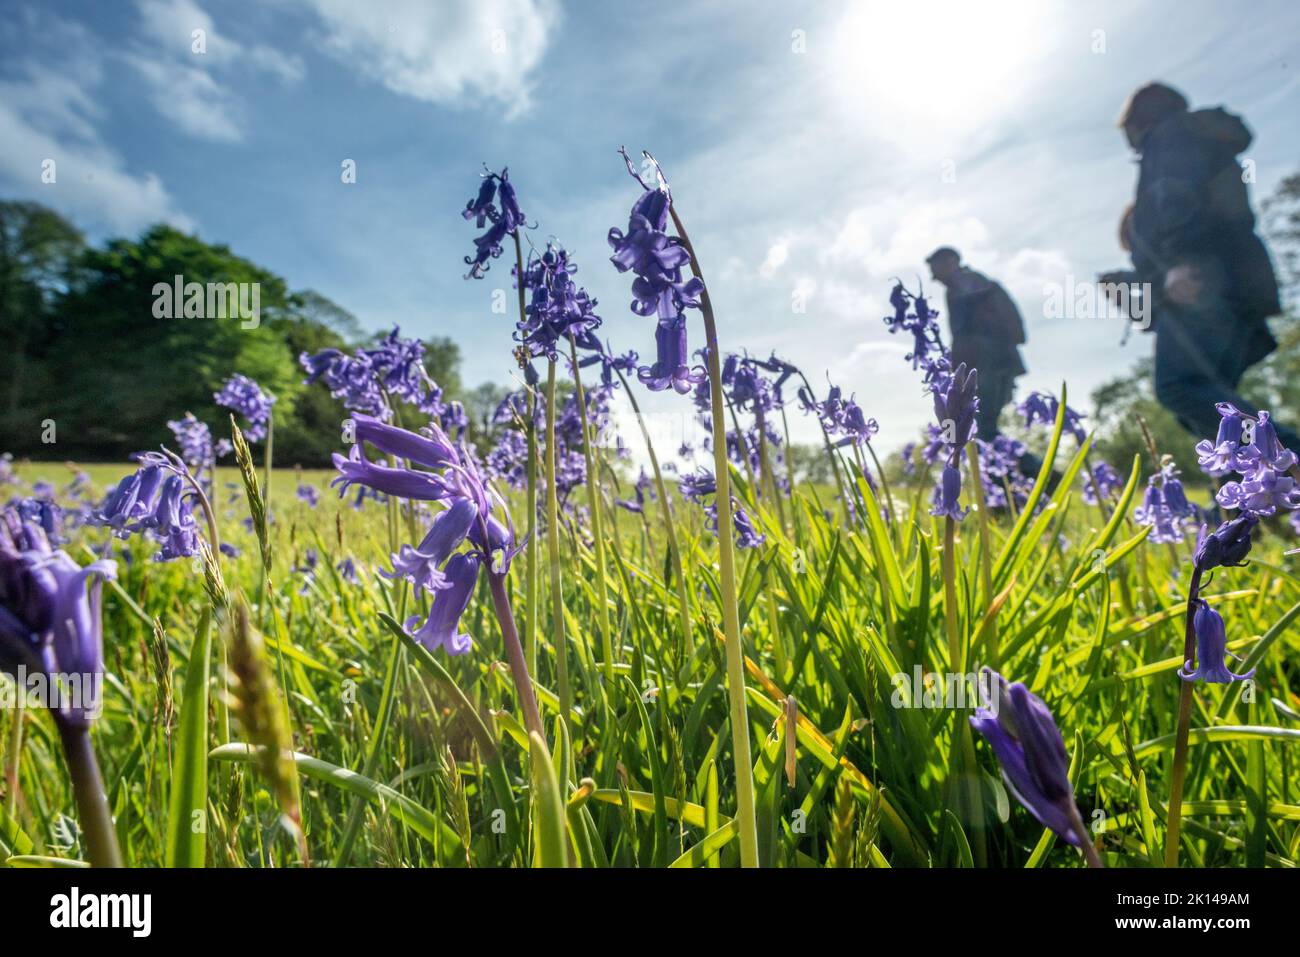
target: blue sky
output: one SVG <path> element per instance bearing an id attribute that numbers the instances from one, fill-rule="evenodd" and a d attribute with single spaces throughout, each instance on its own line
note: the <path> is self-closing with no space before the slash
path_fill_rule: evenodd
<path id="1" fill-rule="evenodd" d="M 724 349 L 777 352 L 804 367 L 815 381 L 826 371 L 882 423 L 881 445 L 891 449 L 912 438 L 931 413 L 897 340 L 881 324 L 893 275 L 912 283 L 936 245 L 956 244 L 972 265 L 1004 281 L 1026 316 L 1030 338 L 1020 393 L 1069 381 L 1073 404 L 1151 349 L 1149 337 L 1136 336 L 1122 349 L 1116 321 L 1044 317 L 1045 283 L 1084 282 L 1124 263 L 1115 242 L 1115 224 L 1132 191 L 1135 167 L 1113 123 L 1127 92 L 1156 77 L 1183 89 L 1196 105 L 1227 105 L 1251 124 L 1257 200 L 1300 165 L 1300 134 L 1294 121 L 1300 53 L 1300 9 L 1292 2 L 1231 3 L 899 2 L 670 2 L 637 5 L 553 0 L 270 0 L 136 0 L 5 3 L 0 18 L 0 196 L 34 198 L 62 211 L 95 238 L 137 233 L 153 221 L 170 221 L 272 269 L 298 289 L 318 289 L 376 330 L 397 323 L 409 334 L 454 336 L 462 345 L 466 381 L 508 381 L 510 319 L 491 312 L 492 292 L 510 285 L 504 264 L 476 283 L 462 279 L 474 229 L 458 217 L 484 163 L 509 167 L 539 242 L 556 235 L 583 267 L 578 279 L 598 298 L 613 347 L 651 353 L 654 330 L 627 310 L 628 283 L 608 264 L 607 229 L 624 224 L 636 190 L 614 150 L 649 148 L 663 163 L 709 280 Z M 57 183 L 41 183 L 41 162 L 57 161 Z M 341 183 L 341 163 L 356 161 L 356 183 Z M 206 53 L 193 52 L 194 30 L 204 30 Z M 652 409 L 687 411 L 661 395 Z"/>

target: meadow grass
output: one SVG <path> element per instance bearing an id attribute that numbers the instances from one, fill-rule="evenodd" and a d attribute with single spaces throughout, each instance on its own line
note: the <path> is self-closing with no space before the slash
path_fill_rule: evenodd
<path id="1" fill-rule="evenodd" d="M 484 580 L 462 623 L 475 648 L 463 657 L 425 651 L 397 626 L 426 602 L 380 577 L 391 551 L 387 509 L 369 501 L 358 511 L 325 489 L 334 472 L 277 470 L 272 486 L 270 587 L 265 587 L 238 470 L 218 470 L 214 498 L 221 536 L 243 552 L 221 562 L 225 586 L 246 596 L 288 718 L 300 824 L 286 820 L 284 794 L 247 733 L 221 664 L 230 650 L 230 623 L 210 623 L 203 571 L 189 562 L 156 563 L 138 538 L 103 595 L 107 702 L 93 733 L 124 858 L 129 865 L 288 866 L 733 866 L 739 858 L 716 541 L 697 508 L 672 497 L 692 627 L 682 633 L 680 595 L 657 513 L 634 514 L 613 506 L 614 489 L 604 488 L 605 560 L 599 560 L 588 526 L 559 520 L 570 711 L 561 719 L 547 574 L 530 607 L 523 573 L 508 576 L 515 610 L 537 622 L 534 679 L 548 741 L 528 739 Z M 759 863 L 771 866 L 1083 866 L 1080 855 L 1041 826 L 1008 792 L 984 741 L 961 747 L 970 708 L 943 706 L 947 673 L 972 673 L 983 663 L 1027 685 L 1049 705 L 1064 735 L 1080 809 L 1108 866 L 1147 867 L 1162 863 L 1192 545 L 1152 545 L 1128 517 L 1143 480 L 1137 462 L 1123 496 L 1101 507 L 1086 504 L 1071 479 L 1084 456 L 1062 452 L 1055 463 L 1068 479 L 1017 514 L 970 515 L 956 530 L 951 597 L 945 601 L 942 525 L 928 515 L 928 482 L 893 487 L 897 517 L 886 523 L 866 482 L 852 490 L 861 525 L 848 526 L 833 489 L 798 483 L 782 508 L 733 469 L 735 493 L 767 541 L 738 553 L 737 602 L 744 647 Z M 1259 668 L 1252 683 L 1196 686 L 1183 809 L 1182 860 L 1202 866 L 1293 866 L 1300 855 L 1300 696 L 1296 691 L 1300 582 L 1280 534 L 1265 534 L 1244 568 L 1219 569 L 1202 592 L 1227 620 L 1231 648 Z M 15 716 L 24 718 L 16 779 L 0 804 L 0 858 L 12 866 L 76 866 L 84 857 L 73 796 L 48 714 L 0 711 L 1 764 L 12 768 Z M 82 529 L 65 548 L 83 565 L 106 539 L 102 530 Z M 66 483 L 71 474 L 61 463 L 20 464 L 19 478 Z M 130 470 L 126 464 L 85 467 L 100 491 Z M 299 478 L 323 491 L 316 509 L 295 498 Z M 351 557 L 360 577 L 349 583 L 336 566 Z M 425 516 L 402 514 L 403 529 L 427 524 Z"/>

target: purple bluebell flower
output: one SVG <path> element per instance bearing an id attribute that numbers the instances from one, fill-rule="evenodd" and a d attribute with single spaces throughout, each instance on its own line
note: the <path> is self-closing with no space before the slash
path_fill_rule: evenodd
<path id="1" fill-rule="evenodd" d="M 82 568 L 65 551 L 53 549 L 41 527 L 23 521 L 16 509 L 7 508 L 0 513 L 0 671 L 15 675 L 19 666 L 34 674 L 79 676 L 81 695 L 60 695 L 55 716 L 63 726 L 86 729 L 99 710 L 103 674 L 101 598 L 102 580 L 116 577 L 116 564 L 109 560 L 98 560 Z"/>
<path id="2" fill-rule="evenodd" d="M 978 396 L 977 369 L 968 369 L 963 362 L 951 375 L 936 381 L 933 393 L 935 416 L 944 433 L 945 440 L 954 451 L 950 458 L 955 458 L 956 453 L 970 440 L 975 428 L 975 420 L 979 405 Z"/>
<path id="3" fill-rule="evenodd" d="M 959 468 L 954 465 L 946 465 L 943 471 L 940 483 L 935 491 L 935 500 L 931 511 L 931 515 L 950 518 L 954 521 L 959 522 L 964 518 L 968 510 L 961 508 L 958 502 L 961 490 L 961 474 Z"/>
<path id="4" fill-rule="evenodd" d="M 47 497 L 34 496 L 10 501 L 8 507 L 16 510 L 22 520 L 40 527 L 52 545 L 62 544 L 65 540 L 63 534 L 63 509 Z"/>
<path id="5" fill-rule="evenodd" d="M 198 527 L 192 509 L 195 493 L 188 488 L 183 463 L 178 459 L 169 459 L 156 453 L 140 453 L 136 457 L 141 464 L 137 471 L 118 482 L 108 494 L 102 504 L 87 516 L 85 524 L 96 527 L 108 527 L 119 539 L 144 532 L 161 543 L 161 550 L 153 557 L 160 562 L 192 557 L 199 552 Z"/>
<path id="6" fill-rule="evenodd" d="M 1008 684 L 1002 676 L 985 667 L 981 675 L 988 681 L 996 681 L 996 709 L 981 706 L 970 720 L 970 725 L 986 739 L 998 760 L 1004 781 L 1013 795 L 1037 820 L 1071 845 L 1081 847 L 1087 842 L 1069 778 L 1069 760 L 1060 731 L 1046 705 L 1021 682 Z"/>
<path id="7" fill-rule="evenodd" d="M 1110 497 L 1124 486 L 1124 482 L 1118 471 L 1106 461 L 1099 461 L 1085 477 L 1083 494 L 1084 500 L 1090 504 L 1096 504 Z"/>
<path id="8" fill-rule="evenodd" d="M 1245 415 L 1229 403 L 1220 401 L 1216 406 L 1221 418 L 1217 435 L 1214 441 L 1203 439 L 1195 447 L 1200 468 L 1212 477 L 1220 477 L 1235 470 L 1240 471 L 1249 468 L 1249 463 L 1242 455 L 1242 444 Z"/>
<path id="9" fill-rule="evenodd" d="M 1216 499 L 1224 508 L 1236 509 L 1262 516 L 1270 516 L 1282 511 L 1300 509 L 1300 490 L 1291 476 L 1277 471 L 1265 465 L 1260 461 L 1242 480 L 1225 483 L 1216 494 Z"/>
<path id="10" fill-rule="evenodd" d="M 1024 418 L 1026 427 L 1041 425 L 1047 428 L 1053 428 L 1060 408 L 1059 400 L 1053 394 L 1035 391 L 1030 393 L 1023 402 L 1018 405 L 1017 409 Z M 1064 431 L 1069 432 L 1080 442 L 1086 440 L 1087 434 L 1081 423 L 1084 416 L 1066 405 L 1063 426 Z"/>
<path id="11" fill-rule="evenodd" d="M 1194 558 L 1196 568 L 1204 572 L 1217 567 L 1241 565 L 1250 551 L 1252 543 L 1252 533 L 1259 522 L 1258 516 L 1249 511 L 1222 523 L 1214 532 L 1207 533 L 1207 528 L 1202 526 Z"/>
<path id="12" fill-rule="evenodd" d="M 661 391 L 671 387 L 681 394 L 687 394 L 693 386 L 705 381 L 708 376 L 703 366 L 689 366 L 686 321 L 684 315 L 672 319 L 658 323 L 656 329 L 656 360 L 653 365 L 642 367 L 638 370 L 638 379 L 652 391 Z"/>
<path id="13" fill-rule="evenodd" d="M 525 218 L 519 206 L 515 190 L 508 178 L 508 169 L 503 169 L 499 175 L 487 170 L 477 195 L 468 202 L 462 213 L 463 219 L 475 221 L 476 227 L 481 229 L 488 223 L 488 230 L 474 240 L 476 250 L 474 256 L 464 258 L 470 269 L 465 278 L 481 278 L 488 270 L 490 261 L 502 255 L 504 239 L 525 224 Z"/>
<path id="14" fill-rule="evenodd" d="M 1226 667 L 1225 658 L 1231 653 L 1227 651 L 1226 627 L 1222 616 L 1204 600 L 1194 599 L 1193 625 L 1197 644 L 1197 667 L 1193 670 L 1191 661 L 1187 661 L 1178 674 L 1186 682 L 1202 681 L 1214 683 L 1228 683 L 1251 678 L 1255 672 L 1255 668 L 1244 674 L 1233 673 Z"/>
<path id="15" fill-rule="evenodd" d="M 1183 541 L 1183 533 L 1179 519 L 1165 501 L 1163 490 L 1157 483 L 1157 477 L 1152 476 L 1144 495 L 1143 503 L 1134 510 L 1134 517 L 1139 524 L 1151 527 L 1150 540 L 1157 543 L 1178 543 Z"/>
<path id="16" fill-rule="evenodd" d="M 216 455 L 209 427 L 188 411 L 182 419 L 168 421 L 168 426 L 176 438 L 181 458 L 196 476 L 201 476 L 215 467 Z"/>
<path id="17" fill-rule="evenodd" d="M 446 586 L 437 592 L 427 619 L 417 630 L 418 616 L 412 616 L 405 624 L 406 630 L 430 652 L 441 646 L 450 656 L 468 653 L 473 644 L 469 635 L 459 632 L 460 621 L 472 596 L 478 577 L 479 557 L 471 553 L 459 553 L 449 559 L 445 568 Z"/>
<path id="18" fill-rule="evenodd" d="M 391 556 L 394 569 L 391 573 L 382 570 L 378 573 L 385 578 L 403 577 L 419 588 L 434 592 L 448 587 L 449 583 L 441 569 L 449 557 L 465 540 L 478 516 L 477 506 L 470 499 L 460 498 L 435 517 L 426 536 L 417 547 L 403 544 L 398 554 Z"/>
<path id="19" fill-rule="evenodd" d="M 315 509 L 319 503 L 319 491 L 315 486 L 299 483 L 296 493 L 296 497 L 301 501 L 307 504 L 310 508 Z"/>
<path id="20" fill-rule="evenodd" d="M 246 438 L 250 441 L 259 441 L 265 438 L 275 398 L 267 393 L 253 380 L 242 374 L 237 373 L 226 381 L 221 390 L 214 394 L 214 400 L 217 405 L 235 412 L 245 418 L 250 426 L 245 431 Z"/>
<path id="21" fill-rule="evenodd" d="M 356 584 L 359 580 L 359 576 L 357 566 L 355 561 L 351 556 L 347 556 L 336 564 L 335 568 L 341 579 L 349 584 Z"/>
<path id="22" fill-rule="evenodd" d="M 436 517 L 419 547 L 404 546 L 392 559 L 394 570 L 388 577 L 403 577 L 436 594 L 429 620 L 412 634 L 429 648 L 441 645 L 454 655 L 469 649 L 468 638 L 457 634 L 457 624 L 471 594 L 479 566 L 485 563 L 496 588 L 519 549 L 507 511 L 504 524 L 492 513 L 506 503 L 484 482 L 478 464 L 465 447 L 457 448 L 434 421 L 420 435 L 390 426 L 370 417 L 359 417 L 355 431 L 357 442 L 347 458 L 335 454 L 335 463 L 341 474 L 334 482 L 343 491 L 353 483 L 416 501 L 439 501 L 448 507 Z M 433 471 L 380 466 L 370 462 L 360 448 L 365 444 Z M 466 552 L 456 552 L 466 542 L 472 547 Z M 414 618 L 406 626 L 410 632 Z"/>
<path id="23" fill-rule="evenodd" d="M 686 308 L 698 308 L 705 285 L 697 278 L 683 279 L 682 270 L 690 261 L 689 252 L 679 238 L 668 236 L 666 232 L 670 217 L 671 193 L 659 167 L 647 153 L 646 157 L 654 165 L 657 181 L 653 187 L 647 186 L 636 170 L 628 153 L 621 149 L 628 171 L 644 191 L 632 208 L 627 233 L 611 227 L 607 240 L 614 251 L 611 260 L 619 272 L 634 272 L 632 311 L 641 316 L 656 315 L 661 323 L 677 319 Z"/>

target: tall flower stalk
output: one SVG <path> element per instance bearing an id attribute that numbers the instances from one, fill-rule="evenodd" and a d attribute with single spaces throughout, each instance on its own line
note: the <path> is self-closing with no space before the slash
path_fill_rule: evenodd
<path id="1" fill-rule="evenodd" d="M 571 360 L 578 408 L 581 421 L 589 507 L 591 514 L 593 545 L 598 580 L 596 591 L 598 607 L 597 616 L 607 694 L 617 694 L 614 678 L 613 648 L 609 625 L 607 572 L 599 475 L 596 465 L 590 417 L 588 413 L 587 397 L 582 383 L 576 343 L 571 333 L 569 339 Z"/>
<path id="2" fill-rule="evenodd" d="M 27 682 L 16 677 L 21 673 L 41 674 L 56 692 L 46 701 L 57 728 L 77 804 L 86 855 L 94 867 L 122 867 L 122 860 L 103 782 L 90 735 L 93 720 L 100 713 L 104 678 L 101 599 L 102 580 L 115 577 L 116 563 L 101 559 L 82 569 L 62 550 L 54 550 L 41 526 L 24 520 L 15 507 L 0 512 L 0 671 L 14 675 L 22 694 Z"/>
<path id="3" fill-rule="evenodd" d="M 638 378 L 652 389 L 673 388 L 683 395 L 702 380 L 704 374 L 689 367 L 684 309 L 699 308 L 703 316 L 716 484 L 716 523 L 719 546 L 719 577 L 726 656 L 727 686 L 737 793 L 736 819 L 742 867 L 758 865 L 758 851 L 754 788 L 736 582 L 731 486 L 727 454 L 726 407 L 722 387 L 721 360 L 715 316 L 696 256 L 687 233 L 673 205 L 670 189 L 657 163 L 648 153 L 644 154 L 655 174 L 655 186 L 646 186 L 625 150 L 620 150 L 629 172 L 644 190 L 631 210 L 627 233 L 612 227 L 607 238 L 614 251 L 611 261 L 621 272 L 634 272 L 632 311 L 641 316 L 656 316 L 656 363 L 638 371 Z M 670 217 L 678 236 L 669 237 L 665 232 Z M 683 266 L 689 266 L 693 279 L 682 277 Z"/>
<path id="4" fill-rule="evenodd" d="M 675 575 L 683 653 L 688 656 L 694 651 L 689 606 L 688 589 L 681 552 L 660 464 L 648 429 L 635 396 L 621 370 L 616 371 L 631 405 L 644 439 L 652 469 L 658 501 L 664 525 L 666 540 Z"/>
<path id="5" fill-rule="evenodd" d="M 1196 447 L 1200 467 L 1215 478 L 1238 472 L 1241 479 L 1226 482 L 1215 495 L 1220 506 L 1240 512 L 1211 533 L 1203 526 L 1195 552 L 1186 608 L 1184 636 L 1184 668 L 1178 673 L 1183 682 L 1180 690 L 1165 843 L 1165 866 L 1179 866 L 1183 794 L 1186 777 L 1194 683 L 1202 681 L 1222 684 L 1252 678 L 1254 671 L 1239 675 L 1228 670 L 1224 663 L 1227 640 L 1223 618 L 1198 595 L 1204 575 L 1216 568 L 1241 565 L 1251 550 L 1253 533 L 1262 518 L 1300 509 L 1300 490 L 1290 472 L 1297 466 L 1296 454 L 1281 445 L 1267 410 L 1253 417 L 1224 402 L 1217 405 L 1222 420 L 1215 441 L 1203 440 Z M 1164 506 L 1169 511 L 1167 475 Z"/>

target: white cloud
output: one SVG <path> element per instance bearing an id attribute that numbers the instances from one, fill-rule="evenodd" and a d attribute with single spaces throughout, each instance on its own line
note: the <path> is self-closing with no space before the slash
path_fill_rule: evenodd
<path id="1" fill-rule="evenodd" d="M 126 61 L 137 70 L 150 90 L 150 99 L 157 111 L 186 133 L 197 138 L 221 142 L 234 142 L 242 139 L 247 115 L 241 100 L 214 76 L 214 70 L 266 73 L 284 82 L 298 82 L 305 73 L 301 58 L 264 45 L 244 45 L 219 32 L 210 17 L 194 0 L 137 0 L 145 41 L 124 55 Z"/>
<path id="2" fill-rule="evenodd" d="M 30 27 L 41 39 L 38 50 L 47 46 L 58 51 L 56 70 L 40 65 L 37 56 L 20 67 L 16 79 L 0 83 L 0 179 L 7 193 L 20 195 L 65 211 L 79 222 L 130 233 L 156 221 L 167 221 L 183 229 L 192 228 L 193 222 L 180 210 L 156 174 L 128 170 L 121 157 L 103 142 L 99 130 L 104 118 L 92 94 L 103 81 L 103 66 L 98 46 L 83 27 L 47 15 Z M 44 164 L 53 161 L 54 182 L 42 181 Z"/>
<path id="3" fill-rule="evenodd" d="M 528 76 L 540 62 L 560 13 L 555 0 L 457 0 L 453 2 L 426 3 L 421 0 L 392 0 L 381 7 L 344 0 L 298 0 L 321 18 L 325 31 L 319 40 L 321 47 L 344 63 L 397 93 L 431 103 L 454 105 L 486 99 L 500 101 L 514 113 L 528 108 L 531 83 Z"/>
<path id="4" fill-rule="evenodd" d="M 789 256 L 789 248 L 787 244 L 779 241 L 770 247 L 764 260 L 760 267 L 759 272 L 763 278 L 772 278 L 780 268 L 787 260 Z"/>

